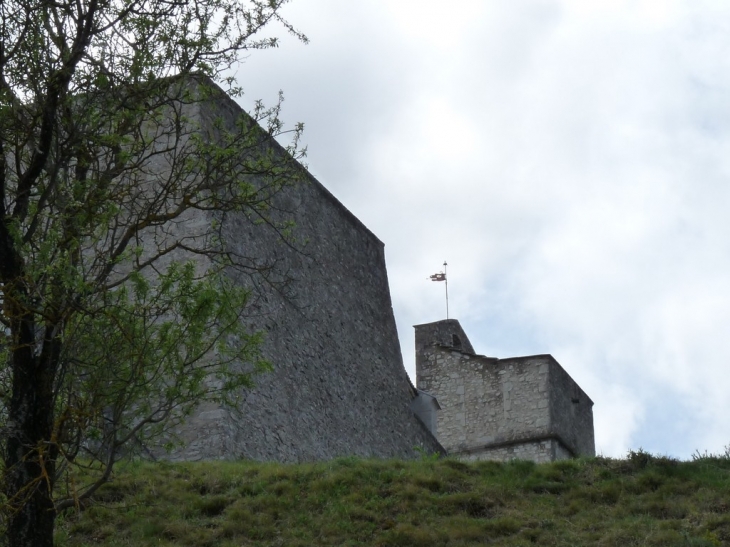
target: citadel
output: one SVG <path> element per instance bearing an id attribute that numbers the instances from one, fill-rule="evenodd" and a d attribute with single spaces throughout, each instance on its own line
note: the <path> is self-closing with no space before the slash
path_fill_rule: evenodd
<path id="1" fill-rule="evenodd" d="M 292 221 L 298 240 L 307 242 L 300 250 L 283 243 L 279 234 L 271 225 L 256 225 L 244 215 L 229 215 L 221 225 L 231 250 L 277 264 L 274 274 L 287 277 L 286 295 L 270 285 L 242 275 L 235 280 L 250 287 L 255 297 L 246 321 L 266 334 L 262 350 L 275 369 L 255 378 L 256 386 L 245 393 L 243 403 L 238 409 L 204 403 L 179 432 L 184 447 L 170 455 L 174 459 L 195 460 L 199 459 L 240 458 L 294 462 L 328 459 L 343 456 L 407 458 L 426 453 L 450 454 L 465 459 L 526 459 L 541 462 L 594 454 L 592 401 L 550 354 L 500 359 L 477 354 L 458 321 L 452 319 L 416 326 L 416 386 L 412 384 L 404 368 L 390 296 L 382 242 L 303 167 L 299 166 L 302 182 L 284 189 L 277 197 L 272 212 Z M 230 128 L 245 112 L 222 91 L 195 105 L 190 114 L 204 129 L 222 120 Z M 188 225 L 213 221 L 203 213 Z M 284 150 L 272 145 L 273 154 L 286 154 Z"/>

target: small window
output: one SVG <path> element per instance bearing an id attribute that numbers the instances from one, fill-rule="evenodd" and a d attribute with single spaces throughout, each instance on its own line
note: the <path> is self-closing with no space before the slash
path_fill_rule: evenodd
<path id="1" fill-rule="evenodd" d="M 455 348 L 460 348 L 462 347 L 462 343 L 458 335 L 454 334 L 452 334 L 452 346 Z"/>

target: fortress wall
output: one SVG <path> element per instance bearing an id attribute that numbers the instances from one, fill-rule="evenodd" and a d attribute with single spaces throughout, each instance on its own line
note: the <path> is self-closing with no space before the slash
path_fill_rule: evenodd
<path id="1" fill-rule="evenodd" d="M 463 350 L 473 348 L 457 320 L 448 320 L 416 326 L 417 388 L 436 397 L 441 409 L 438 413 L 437 434 L 440 443 L 451 453 L 462 453 L 482 450 L 489 445 L 503 445 L 517 441 L 547 437 L 549 429 L 548 359 L 544 356 L 501 360 L 474 354 Z M 452 343 L 458 343 L 461 349 L 453 348 Z"/>
<path id="2" fill-rule="evenodd" d="M 504 446 L 490 447 L 485 447 L 482 449 L 459 454 L 460 459 L 467 461 L 481 461 L 485 460 L 500 461 L 507 461 L 516 459 L 533 461 L 537 463 L 545 463 L 557 460 L 570 458 L 569 453 L 566 453 L 559 442 L 553 439 L 543 439 L 545 440 L 530 441 L 522 443 Z"/>
<path id="3" fill-rule="evenodd" d="M 593 402 L 588 396 L 555 360 L 551 366 L 549 383 L 550 397 L 550 409 L 551 431 L 562 439 L 574 455 L 595 456 L 595 448 L 593 418 Z"/>
<path id="4" fill-rule="evenodd" d="M 578 454 L 593 454 L 592 402 L 550 355 L 498 359 L 477 355 L 463 350 L 472 346 L 456 320 L 445 321 L 416 326 L 416 363 L 418 388 L 436 397 L 441 409 L 438 413 L 436 436 L 449 453 L 465 459 L 529 459 L 537 462 L 568 458 Z M 451 343 L 460 343 L 461 350 L 453 347 Z"/>
<path id="5" fill-rule="evenodd" d="M 274 372 L 255 377 L 256 387 L 245 394 L 241 408 L 202 407 L 181 433 L 187 447 L 172 456 L 178 459 L 245 458 L 291 462 L 325 459 L 348 455 L 371 457 L 417 457 L 416 446 L 431 452 L 443 452 L 439 444 L 409 407 L 414 392 L 403 366 L 388 285 L 383 244 L 315 179 L 299 166 L 302 182 L 283 191 L 274 199 L 271 221 L 293 220 L 294 243 L 286 243 L 275 229 L 243 214 L 219 216 L 228 250 L 242 256 L 255 257 L 258 264 L 274 265 L 267 277 L 231 272 L 236 280 L 252 289 L 253 300 L 246 319 L 253 329 L 266 331 L 263 354 L 274 365 Z M 212 127 L 215 119 L 221 117 L 230 128 L 243 111 L 224 94 L 199 106 L 197 116 L 203 128 Z M 286 152 L 274 143 L 270 150 L 279 157 Z"/>
<path id="6" fill-rule="evenodd" d="M 438 413 L 437 430 L 438 439 L 447 451 L 454 453 L 500 443 L 547 434 L 549 424 L 547 382 L 547 365 L 538 362 L 513 360 L 505 362 L 483 356 L 471 355 L 440 347 L 435 347 L 429 362 L 431 372 L 422 376 L 430 376 L 429 388 L 424 384 L 418 387 L 436 396 L 442 410 Z"/>

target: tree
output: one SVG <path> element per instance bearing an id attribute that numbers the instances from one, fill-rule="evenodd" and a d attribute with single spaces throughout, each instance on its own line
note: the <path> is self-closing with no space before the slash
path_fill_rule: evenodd
<path id="1" fill-rule="evenodd" d="M 56 512 L 83 503 L 109 476 L 125 445 L 143 446 L 147 439 L 167 433 L 203 398 L 231 402 L 238 390 L 250 384 L 252 374 L 266 368 L 257 351 L 260 336 L 240 321 L 249 293 L 227 280 L 228 269 L 261 270 L 256 258 L 231 255 L 222 239 L 219 216 L 235 210 L 267 222 L 266 210 L 277 191 L 298 179 L 298 170 L 272 139 L 285 132 L 278 117 L 280 104 L 268 110 L 259 104 L 251 119 L 199 121 L 195 106 L 214 99 L 221 92 L 214 82 L 239 92 L 224 74 L 246 51 L 277 46 L 276 39 L 258 36 L 272 21 L 306 41 L 280 14 L 281 0 L 4 0 L 0 5 L 0 316 L 0 425 L 2 429 L 4 514 L 7 540 L 11 546 L 52 546 Z M 70 470 L 81 465 L 96 473 L 88 483 L 75 484 Z M 200 213 L 211 219 L 193 232 L 180 226 Z M 297 158 L 300 127 L 296 127 L 288 151 Z"/>

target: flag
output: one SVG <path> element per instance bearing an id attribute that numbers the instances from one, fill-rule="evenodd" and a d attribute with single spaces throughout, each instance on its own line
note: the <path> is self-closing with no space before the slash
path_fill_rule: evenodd
<path id="1" fill-rule="evenodd" d="M 431 274 L 430 279 L 433 281 L 446 281 L 446 274 L 444 273 L 437 273 L 432 275 Z"/>

